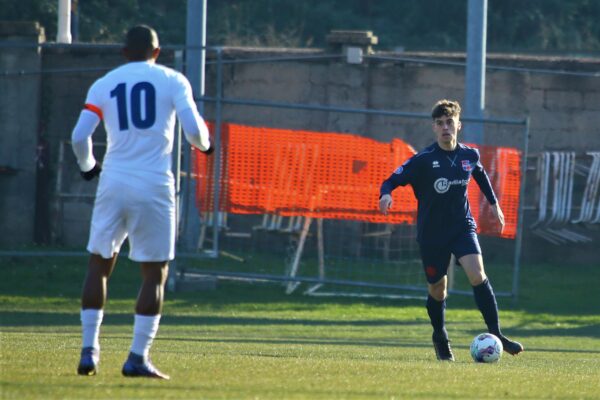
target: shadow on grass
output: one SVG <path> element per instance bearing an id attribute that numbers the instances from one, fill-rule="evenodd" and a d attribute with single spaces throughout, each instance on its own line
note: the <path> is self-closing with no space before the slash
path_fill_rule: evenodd
<path id="1" fill-rule="evenodd" d="M 600 339 L 600 324 L 589 324 L 585 325 L 581 325 L 576 327 L 562 328 L 557 328 L 553 327 L 543 328 L 511 327 L 512 328 L 502 329 L 502 333 L 510 337 L 520 341 L 522 338 L 547 336 L 552 337 L 587 337 L 595 339 Z M 481 331 L 469 330 L 472 334 L 474 336 L 482 332 Z"/>
<path id="2" fill-rule="evenodd" d="M 385 340 L 377 339 L 373 340 L 355 339 L 354 340 L 345 338 L 341 339 L 324 338 L 306 339 L 285 338 L 275 339 L 271 338 L 267 339 L 257 338 L 221 338 L 217 339 L 201 338 L 164 337 L 158 340 L 189 342 L 220 343 L 270 344 L 275 345 L 328 345 L 351 346 L 386 347 L 401 347 L 432 348 L 431 344 L 422 340 L 414 341 L 400 339 L 394 340 Z M 553 349 L 545 348 L 526 347 L 526 351 L 531 352 L 547 352 L 600 354 L 600 350 L 584 349 L 563 349 L 557 348 Z M 469 349 L 471 345 L 462 345 L 455 342 L 451 346 L 456 349 Z M 278 355 L 278 357 L 287 357 L 287 355 Z M 260 355 L 265 356 L 261 352 Z"/>
<path id="3" fill-rule="evenodd" d="M 307 319 L 263 318 L 240 317 L 190 316 L 164 315 L 161 320 L 161 326 L 175 325 L 196 326 L 234 325 L 249 326 L 287 325 L 292 326 L 343 326 L 362 327 L 423 325 L 424 321 L 401 321 L 381 319 L 348 320 Z M 55 326 L 76 325 L 80 324 L 78 313 L 32 312 L 21 312 L 1 311 L 0 316 L 0 326 L 5 327 L 32 326 Z M 113 313 L 105 315 L 103 325 L 130 325 L 133 321 L 133 314 L 118 314 Z"/>
<path id="4" fill-rule="evenodd" d="M 222 325 L 252 327 L 269 326 L 356 327 L 402 327 L 428 325 L 424 320 L 361 319 L 351 320 L 265 318 L 205 316 L 190 316 L 164 315 L 161 322 L 161 326 L 217 326 Z M 0 327 L 60 326 L 70 325 L 79 326 L 79 313 L 32 312 L 4 311 L 0 313 Z M 546 336 L 557 337 L 581 337 L 600 338 L 600 324 L 590 324 L 564 328 L 555 327 L 541 328 L 514 327 L 510 328 L 510 335 L 519 338 Z M 112 313 L 105 316 L 104 325 L 131 325 L 133 321 L 133 314 Z M 475 336 L 479 331 L 469 330 Z"/>

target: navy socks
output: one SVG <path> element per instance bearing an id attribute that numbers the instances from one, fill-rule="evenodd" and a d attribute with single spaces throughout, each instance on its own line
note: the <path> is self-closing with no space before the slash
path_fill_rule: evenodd
<path id="1" fill-rule="evenodd" d="M 445 318 L 446 300 L 440 301 L 435 300 L 431 295 L 428 295 L 426 306 L 431 323 L 434 330 L 434 335 L 439 338 L 443 338 L 444 340 L 448 340 L 448 336 L 445 327 Z"/>
<path id="2" fill-rule="evenodd" d="M 475 301 L 481 313 L 488 328 L 489 332 L 499 337 L 501 336 L 499 321 L 497 302 L 491 285 L 488 279 L 476 286 L 473 286 L 473 290 Z"/>
<path id="3" fill-rule="evenodd" d="M 473 287 L 473 291 L 476 304 L 479 309 L 488 328 L 489 332 L 499 337 L 502 335 L 500 329 L 498 309 L 496 299 L 491 284 L 487 278 L 485 281 L 478 285 Z M 436 337 L 440 338 L 449 339 L 445 327 L 445 318 L 446 300 L 440 301 L 435 300 L 432 296 L 428 295 L 426 306 L 429 317 Z"/>

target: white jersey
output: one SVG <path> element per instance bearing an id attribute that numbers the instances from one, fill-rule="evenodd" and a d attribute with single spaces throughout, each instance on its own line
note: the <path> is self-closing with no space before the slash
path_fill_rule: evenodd
<path id="1" fill-rule="evenodd" d="M 191 86 L 188 80 L 179 72 L 152 62 L 130 62 L 111 71 L 94 83 L 89 90 L 85 103 L 85 108 L 95 113 L 103 120 L 107 135 L 107 148 L 102 167 L 102 174 L 118 180 L 135 184 L 170 185 L 174 181 L 171 169 L 174 137 L 175 114 L 196 106 L 193 99 Z"/>

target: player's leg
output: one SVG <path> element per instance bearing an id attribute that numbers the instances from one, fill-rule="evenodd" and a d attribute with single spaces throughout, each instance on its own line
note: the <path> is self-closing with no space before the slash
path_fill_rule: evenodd
<path id="1" fill-rule="evenodd" d="M 499 336 L 500 332 L 499 320 L 497 302 L 491 284 L 484 271 L 483 263 L 481 254 L 468 254 L 457 259 L 463 268 L 472 287 L 475 301 L 482 315 L 490 333 Z"/>
<path id="2" fill-rule="evenodd" d="M 108 279 L 111 275 L 116 263 L 117 255 L 116 253 L 110 258 L 104 258 L 100 255 L 96 254 L 91 254 L 89 260 L 87 273 L 83 284 L 81 300 L 81 305 L 83 310 L 88 309 L 103 309 L 106 301 L 107 293 L 107 283 Z"/>
<path id="3" fill-rule="evenodd" d="M 454 356 L 451 348 L 449 342 L 448 334 L 445 325 L 445 315 L 447 292 L 447 270 L 450 259 L 450 251 L 446 248 L 426 246 L 421 245 L 420 248 L 424 269 L 428 283 L 428 295 L 426 307 L 431 324 L 433 328 L 432 340 L 438 360 L 447 361 L 454 361 Z"/>
<path id="4" fill-rule="evenodd" d="M 460 264 L 463 268 L 469 281 L 473 288 L 474 298 L 488 328 L 488 331 L 500 338 L 506 351 L 511 354 L 515 355 L 523 351 L 523 346 L 519 343 L 506 338 L 502 333 L 500 327 L 498 308 L 496 298 L 490 282 L 485 272 L 481 252 L 477 238 L 475 234 L 471 234 L 459 240 L 455 250 L 455 254 Z"/>
<path id="5" fill-rule="evenodd" d="M 445 326 L 445 313 L 447 293 L 447 276 L 444 276 L 435 283 L 428 283 L 428 297 L 426 306 L 431 323 L 435 333 L 442 334 L 447 338 L 447 332 Z"/>
<path id="6" fill-rule="evenodd" d="M 130 354 L 122 369 L 123 375 L 132 377 L 139 376 L 165 379 L 169 379 L 168 375 L 162 373 L 153 366 L 149 357 L 150 348 L 158 330 L 162 309 L 165 285 L 168 273 L 168 261 L 174 258 L 175 224 L 174 191 L 173 187 L 164 187 L 150 187 L 146 190 L 132 194 L 132 203 L 128 213 L 128 225 L 130 249 L 130 258 L 141 263 L 142 281 L 136 304 L 134 322 L 134 332 Z M 157 262 L 153 260 L 165 260 Z"/>
<path id="7" fill-rule="evenodd" d="M 107 294 L 107 281 L 113 271 L 117 255 L 126 236 L 125 227 L 121 218 L 121 210 L 122 200 L 120 192 L 106 176 L 102 176 L 98 185 L 91 224 L 90 234 L 87 249 L 91 253 L 86 277 L 84 281 L 81 300 L 81 318 L 83 335 L 83 343 L 78 373 L 82 375 L 94 375 L 97 371 L 100 350 L 98 338 L 100 325 L 103 317 L 103 309 Z"/>
<path id="8" fill-rule="evenodd" d="M 168 266 L 167 262 L 145 262 L 141 264 L 143 280 L 138 296 L 135 310 L 134 325 L 134 333 L 129 357 L 123 367 L 123 374 L 126 376 L 141 376 L 165 379 L 170 378 L 156 369 L 152 364 L 149 358 L 149 352 L 153 341 L 157 333 L 161 316 L 164 293 L 164 288 L 168 274 Z"/>
<path id="9" fill-rule="evenodd" d="M 106 301 L 107 291 L 107 281 L 113 270 L 116 262 L 117 254 L 114 254 L 112 258 L 103 258 L 99 255 L 95 254 L 91 254 L 88 265 L 87 273 L 83 285 L 81 300 L 81 307 L 80 316 L 82 327 L 82 347 L 80 361 L 78 368 L 78 374 L 83 375 L 96 375 L 99 361 L 99 353 L 100 349 L 99 340 L 99 332 L 103 317 L 103 309 Z"/>

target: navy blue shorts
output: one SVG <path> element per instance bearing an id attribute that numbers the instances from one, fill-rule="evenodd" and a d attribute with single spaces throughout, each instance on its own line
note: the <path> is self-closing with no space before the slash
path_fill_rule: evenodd
<path id="1" fill-rule="evenodd" d="M 420 251 L 424 270 L 427 280 L 431 284 L 436 283 L 446 275 L 450 260 L 451 254 L 454 254 L 457 260 L 462 257 L 469 254 L 481 254 L 481 250 L 476 232 L 466 232 L 466 233 L 458 235 L 445 245 L 436 245 L 420 244 Z"/>

